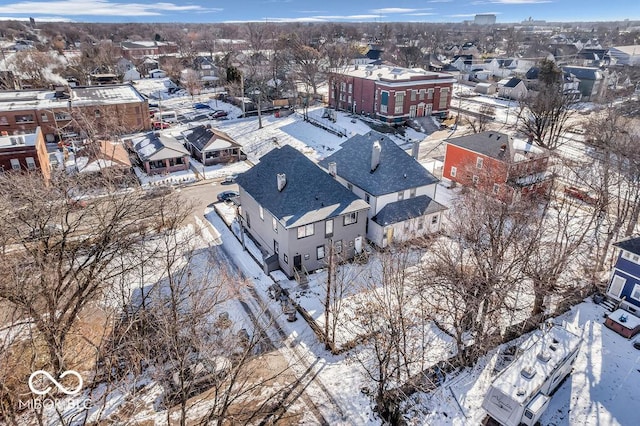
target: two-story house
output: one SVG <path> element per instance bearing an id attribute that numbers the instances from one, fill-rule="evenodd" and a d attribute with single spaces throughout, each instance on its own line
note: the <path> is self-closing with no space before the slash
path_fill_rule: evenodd
<path id="1" fill-rule="evenodd" d="M 613 269 L 607 291 L 607 295 L 620 302 L 620 307 L 640 317 L 640 236 L 619 241 L 613 244 L 619 251 L 618 257 Z"/>
<path id="2" fill-rule="evenodd" d="M 331 246 L 334 253 L 342 259 L 350 259 L 363 250 L 368 204 L 342 186 L 304 155 L 288 144 L 264 155 L 258 164 L 236 178 L 239 187 L 240 219 L 243 226 L 263 252 L 265 269 L 268 273 L 279 266 L 290 278 L 302 271 L 312 271 L 326 266 Z"/>
<path id="3" fill-rule="evenodd" d="M 446 208 L 435 201 L 438 179 L 434 176 L 392 140 L 380 133 L 372 131 L 364 135 L 357 135 L 342 143 L 340 149 L 318 163 L 338 182 L 369 204 L 370 208 L 367 219 L 366 234 L 368 239 L 379 247 L 385 247 L 394 242 L 401 242 L 421 237 L 439 231 L 442 213 Z"/>
<path id="4" fill-rule="evenodd" d="M 480 133 L 463 136 L 447 140 L 443 170 L 443 178 L 464 186 L 473 187 L 507 202 L 517 201 L 520 196 L 534 193 L 544 195 L 550 190 L 552 174 L 547 170 L 549 158 L 548 151 L 524 141 L 499 132 L 486 131 Z"/>
<path id="5" fill-rule="evenodd" d="M 396 123 L 405 122 L 408 118 L 435 115 L 447 116 L 450 105 L 454 78 L 451 74 L 426 71 L 419 68 L 404 68 L 381 65 L 356 66 L 346 70 L 334 70 L 330 75 L 329 105 L 333 106 L 338 109 L 360 114 L 367 114 L 389 123 Z"/>
<path id="6" fill-rule="evenodd" d="M 640 332 L 640 237 L 623 239 L 613 244 L 620 251 L 612 272 L 606 295 L 616 301 L 618 309 L 609 314 L 604 324 L 623 336 L 628 338 Z"/>

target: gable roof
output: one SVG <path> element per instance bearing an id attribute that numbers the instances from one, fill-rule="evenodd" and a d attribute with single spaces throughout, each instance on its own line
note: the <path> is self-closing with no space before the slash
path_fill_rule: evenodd
<path id="1" fill-rule="evenodd" d="M 251 196 L 260 205 L 271 213 L 288 228 L 294 227 L 327 219 L 351 212 L 368 209 L 369 205 L 337 182 L 304 155 L 288 144 L 282 147 L 274 149 L 262 157 L 259 163 L 247 171 L 239 175 L 236 180 L 239 186 Z M 277 175 L 282 173 L 286 174 L 286 183 L 282 191 L 278 191 L 277 182 Z"/>
<path id="2" fill-rule="evenodd" d="M 335 162 L 337 167 L 337 175 L 372 195 L 377 196 L 437 183 L 438 179 L 428 171 L 394 142 L 380 133 L 372 131 L 364 135 L 356 135 L 341 144 L 341 148 L 330 156 L 320 161 L 319 164 L 327 170 L 330 162 Z M 380 161 L 375 171 L 371 173 L 371 160 L 373 145 L 378 140 L 381 146 Z"/>
<path id="3" fill-rule="evenodd" d="M 504 87 L 507 87 L 512 88 L 517 86 L 522 80 L 518 78 L 514 77 L 515 78 L 511 78 L 505 85 L 504 83 Z"/>
<path id="4" fill-rule="evenodd" d="M 224 132 L 209 126 L 202 125 L 193 129 L 191 133 L 187 134 L 185 137 L 189 143 L 201 152 L 205 150 L 216 150 L 227 149 L 231 147 L 240 147 L 240 145 L 230 136 Z"/>
<path id="5" fill-rule="evenodd" d="M 135 138 L 131 140 L 132 147 L 136 152 L 141 160 L 142 161 L 155 161 L 181 157 L 190 155 L 189 153 L 179 141 L 173 137 L 169 136 L 159 136 L 154 133 L 149 133 L 146 135 L 141 137 Z"/>
<path id="6" fill-rule="evenodd" d="M 619 241 L 613 244 L 613 246 L 617 247 L 623 250 L 630 252 L 634 254 L 640 255 L 640 236 L 635 238 L 631 238 Z"/>
<path id="7" fill-rule="evenodd" d="M 372 220 L 382 226 L 386 226 L 395 223 L 401 222 L 435 212 L 446 210 L 446 208 L 429 197 L 425 195 L 415 197 L 406 199 L 388 204 L 373 217 Z"/>
<path id="8" fill-rule="evenodd" d="M 570 66 L 561 67 L 563 71 L 568 72 L 572 74 L 577 78 L 581 80 L 599 80 L 603 78 L 603 74 L 599 68 L 587 67 Z"/>

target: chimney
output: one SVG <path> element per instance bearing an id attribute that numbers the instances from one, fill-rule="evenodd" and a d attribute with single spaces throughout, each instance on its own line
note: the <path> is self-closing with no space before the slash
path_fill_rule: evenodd
<path id="1" fill-rule="evenodd" d="M 380 164 L 381 146 L 379 141 L 375 141 L 373 144 L 372 148 L 371 163 L 371 173 L 373 173 L 379 165 Z"/>
<path id="2" fill-rule="evenodd" d="M 284 173 L 280 173 L 278 174 L 277 175 L 277 187 L 279 192 L 281 192 L 284 188 L 286 184 L 286 174 Z"/>
<path id="3" fill-rule="evenodd" d="M 328 165 L 328 170 L 330 175 L 335 177 L 337 173 L 337 163 L 335 162 L 330 162 Z"/>
<path id="4" fill-rule="evenodd" d="M 415 141 L 412 146 L 412 157 L 417 160 L 419 159 L 420 141 Z"/>

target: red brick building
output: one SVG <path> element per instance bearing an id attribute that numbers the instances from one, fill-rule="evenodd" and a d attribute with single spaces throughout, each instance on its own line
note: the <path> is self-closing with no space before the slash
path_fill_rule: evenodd
<path id="1" fill-rule="evenodd" d="M 0 91 L 0 132 L 4 135 L 15 135 L 34 132 L 40 126 L 46 142 L 54 142 L 67 133 L 81 133 L 83 126 L 90 122 L 96 131 L 102 127 L 109 132 L 118 131 L 124 133 L 131 133 L 151 128 L 147 100 L 132 86 L 128 84 L 67 88 L 54 91 L 46 90 Z"/>
<path id="2" fill-rule="evenodd" d="M 386 122 L 393 123 L 405 122 L 408 118 L 435 115 L 447 116 L 450 105 L 454 77 L 448 74 L 428 71 L 418 68 L 409 69 L 384 65 L 356 65 L 348 70 L 331 73 L 329 79 L 329 105 L 341 110 L 345 110 L 360 114 L 367 114 Z"/>
<path id="3" fill-rule="evenodd" d="M 49 157 L 43 135 L 39 127 L 34 133 L 12 136 L 0 136 L 0 172 L 17 171 L 31 171 L 40 170 L 46 180 L 50 179 L 50 168 Z"/>
<path id="4" fill-rule="evenodd" d="M 178 47 L 175 43 L 171 42 L 147 41 L 123 41 L 120 45 L 122 56 L 127 59 L 137 59 L 149 56 L 154 56 L 170 54 L 174 54 L 178 52 Z"/>
<path id="5" fill-rule="evenodd" d="M 502 133 L 496 132 L 484 132 L 450 139 L 447 141 L 443 171 L 443 178 L 464 186 L 474 187 L 486 193 L 491 194 L 507 202 L 515 201 L 522 195 L 533 193 L 547 194 L 550 189 L 552 174 L 547 170 L 549 158 L 548 151 Z"/>

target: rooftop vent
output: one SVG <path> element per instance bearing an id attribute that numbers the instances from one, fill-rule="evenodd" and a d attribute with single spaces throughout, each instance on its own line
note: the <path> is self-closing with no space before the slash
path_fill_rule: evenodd
<path id="1" fill-rule="evenodd" d="M 337 163 L 335 162 L 330 162 L 328 165 L 328 170 L 330 175 L 332 176 L 336 176 L 337 172 Z"/>
<path id="2" fill-rule="evenodd" d="M 539 360 L 544 363 L 546 363 L 550 360 L 551 356 L 550 353 L 543 351 L 542 351 L 537 354 L 538 361 Z"/>
<path id="3" fill-rule="evenodd" d="M 533 378 L 535 376 L 536 372 L 535 368 L 534 368 L 531 366 L 527 366 L 521 370 L 521 374 L 524 378 L 529 380 Z"/>

